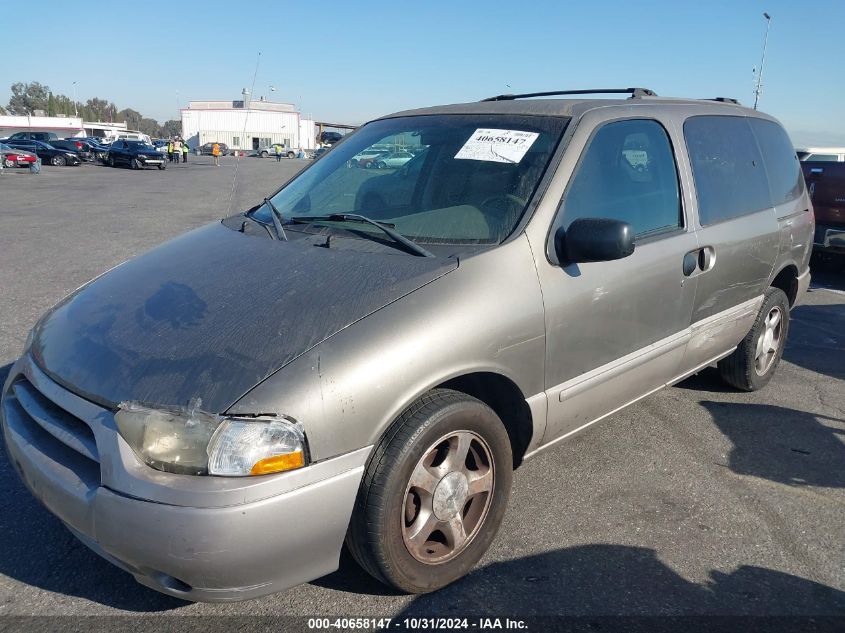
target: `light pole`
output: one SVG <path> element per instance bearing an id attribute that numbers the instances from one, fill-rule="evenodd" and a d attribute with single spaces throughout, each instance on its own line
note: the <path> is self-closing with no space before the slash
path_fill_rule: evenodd
<path id="1" fill-rule="evenodd" d="M 73 85 L 74 103 L 74 107 L 75 117 L 78 117 L 77 95 L 76 88 L 77 82 L 73 80 L 72 85 Z"/>
<path id="2" fill-rule="evenodd" d="M 762 79 L 765 60 L 767 43 L 771 21 L 771 17 L 766 11 L 762 14 L 766 20 L 766 29 L 760 68 L 758 73 L 754 93 L 755 93 L 754 110 L 756 110 L 759 98 L 762 91 Z"/>

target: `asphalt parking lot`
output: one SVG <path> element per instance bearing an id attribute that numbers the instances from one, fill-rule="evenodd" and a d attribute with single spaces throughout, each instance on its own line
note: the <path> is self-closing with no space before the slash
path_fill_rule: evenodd
<path id="1" fill-rule="evenodd" d="M 0 453 L 0 616 L 39 614 L 78 614 L 392 616 L 402 613 L 432 616 L 487 614 L 494 616 L 565 615 L 845 615 L 845 267 L 830 265 L 814 270 L 813 289 L 796 309 L 783 362 L 769 387 L 751 395 L 724 388 L 709 370 L 622 412 L 525 464 L 515 476 L 513 496 L 500 535 L 480 565 L 467 578 L 431 596 L 397 596 L 369 578 L 344 554 L 340 571 L 307 585 L 255 601 L 221 605 L 186 603 L 146 589 L 84 547 L 29 495 Z M 73 168 L 44 167 L 40 175 L 8 170 L 0 179 L 0 376 L 4 377 L 37 317 L 58 300 L 95 275 L 181 232 L 254 205 L 308 162 L 241 159 L 225 158 L 217 169 L 208 157 L 190 157 L 190 164 L 140 172 L 89 165 Z"/>

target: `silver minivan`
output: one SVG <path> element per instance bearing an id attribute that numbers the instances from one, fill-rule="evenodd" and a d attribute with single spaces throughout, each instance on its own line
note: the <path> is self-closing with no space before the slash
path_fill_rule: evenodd
<path id="1" fill-rule="evenodd" d="M 11 461 L 31 492 L 85 544 L 150 588 L 193 601 L 228 601 L 258 597 L 335 571 L 343 544 L 371 575 L 407 593 L 436 590 L 468 573 L 491 544 L 506 510 L 513 472 L 524 460 L 644 397 L 715 363 L 727 383 L 740 390 L 758 390 L 770 380 L 783 353 L 791 309 L 808 287 L 814 217 L 793 146 L 777 120 L 727 100 L 662 99 L 645 89 L 623 89 L 624 97 L 597 100 L 580 91 L 501 96 L 479 102 L 401 112 L 367 123 L 261 203 L 243 213 L 187 233 L 96 278 L 52 308 L 34 327 L 2 390 L 2 427 Z M 414 156 L 400 166 L 378 170 L 350 169 L 352 159 L 375 146 L 401 148 Z"/>

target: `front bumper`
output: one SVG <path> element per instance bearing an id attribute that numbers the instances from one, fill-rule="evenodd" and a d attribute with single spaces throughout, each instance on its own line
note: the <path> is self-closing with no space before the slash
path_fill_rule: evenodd
<path id="1" fill-rule="evenodd" d="M 276 592 L 319 577 L 337 569 L 340 552 L 370 447 L 279 475 L 241 478 L 197 477 L 159 472 L 142 464 L 116 431 L 112 413 L 76 396 L 51 380 L 26 356 L 13 367 L 3 391 L 0 419 L 10 460 L 29 490 L 87 546 L 143 583 L 161 592 L 188 600 L 220 602 L 252 598 Z"/>

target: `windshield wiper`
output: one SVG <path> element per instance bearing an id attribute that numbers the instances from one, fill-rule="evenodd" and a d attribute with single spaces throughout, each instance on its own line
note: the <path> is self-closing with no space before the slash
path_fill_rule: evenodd
<path id="1" fill-rule="evenodd" d="M 264 202 L 270 209 L 272 218 L 276 233 L 277 240 L 282 240 L 287 241 L 288 239 L 281 222 L 282 215 L 275 206 L 273 202 L 268 197 L 264 197 Z"/>
<path id="2" fill-rule="evenodd" d="M 304 223 L 332 221 L 339 222 L 352 222 L 367 223 L 377 227 L 394 240 L 408 249 L 423 257 L 434 257 L 434 254 L 408 238 L 395 231 L 390 224 L 379 222 L 363 215 L 357 214 L 342 213 L 323 216 L 306 216 L 292 217 L 291 221 L 298 223 Z"/>

